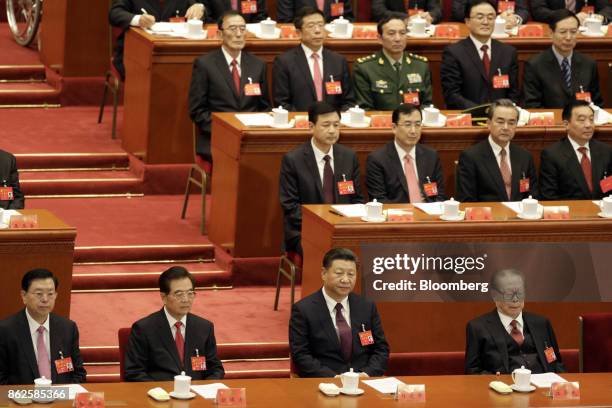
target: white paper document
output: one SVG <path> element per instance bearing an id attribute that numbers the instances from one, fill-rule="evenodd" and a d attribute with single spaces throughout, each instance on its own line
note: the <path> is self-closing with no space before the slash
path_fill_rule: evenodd
<path id="1" fill-rule="evenodd" d="M 429 215 L 431 215 L 438 216 L 443 214 L 443 206 L 441 202 L 434 202 L 430 203 L 414 203 L 413 206 L 419 209 Z"/>
<path id="2" fill-rule="evenodd" d="M 216 399 L 217 389 L 226 389 L 228 388 L 225 384 L 221 383 L 211 383 L 213 384 L 199 385 L 192 385 L 191 390 L 198 394 L 206 399 Z"/>
<path id="3" fill-rule="evenodd" d="M 386 378 L 371 380 L 362 380 L 361 382 L 373 388 L 381 393 L 388 394 L 392 394 L 396 392 L 398 384 L 404 384 L 403 382 L 394 377 L 390 377 Z"/>
<path id="4" fill-rule="evenodd" d="M 366 208 L 364 204 L 347 204 L 343 205 L 331 205 L 331 211 L 342 216 L 349 217 L 366 217 Z"/>
<path id="5" fill-rule="evenodd" d="M 1 212 L 0 221 L 0 228 L 7 228 L 10 221 L 11 216 L 16 215 L 20 215 L 22 214 L 15 210 L 5 210 Z"/>
<path id="6" fill-rule="evenodd" d="M 272 116 L 267 113 L 257 113 L 253 114 L 235 114 L 236 118 L 245 126 L 270 126 L 272 122 Z"/>
<path id="7" fill-rule="evenodd" d="M 516 213 L 518 213 L 516 214 L 522 213 L 522 207 L 521 202 L 503 202 L 502 204 Z"/>
<path id="8" fill-rule="evenodd" d="M 68 388 L 69 394 L 69 398 L 70 400 L 74 400 L 77 393 L 86 393 L 89 391 L 82 386 L 83 385 L 77 384 L 68 384 L 64 385 L 52 386 L 52 388 Z"/>
<path id="9" fill-rule="evenodd" d="M 568 382 L 566 380 L 555 373 L 549 372 L 548 373 L 536 374 L 531 374 L 531 383 L 539 388 L 549 388 L 553 382 Z"/>

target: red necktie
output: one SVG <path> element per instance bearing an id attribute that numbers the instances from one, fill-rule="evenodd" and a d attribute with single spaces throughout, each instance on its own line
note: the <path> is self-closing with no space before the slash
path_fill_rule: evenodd
<path id="1" fill-rule="evenodd" d="M 591 163 L 588 157 L 587 152 L 587 147 L 579 147 L 578 150 L 582 155 L 582 158 L 580 164 L 587 184 L 590 192 L 593 191 Z"/>
<path id="2" fill-rule="evenodd" d="M 523 335 L 517 326 L 518 322 L 516 320 L 512 320 L 510 324 L 512 327 L 510 334 L 511 336 L 514 340 L 519 346 L 519 347 L 523 345 L 524 339 Z"/>
<path id="3" fill-rule="evenodd" d="M 502 148 L 500 154 L 500 170 L 507 194 L 508 200 L 511 200 L 511 185 L 512 181 L 511 170 L 507 158 L 507 153 L 505 149 L 506 148 Z"/>
<path id="4" fill-rule="evenodd" d="M 238 10 L 238 0 L 231 0 L 231 8 L 234 10 Z"/>
<path id="5" fill-rule="evenodd" d="M 410 203 L 422 203 L 423 201 L 421 195 L 419 184 L 412 162 L 410 155 L 406 154 L 404 163 L 405 169 L 404 169 L 407 182 L 410 201 Z"/>
<path id="6" fill-rule="evenodd" d="M 330 162 L 331 158 L 329 155 L 325 155 L 323 159 L 325 160 L 323 175 L 323 190 L 324 200 L 326 204 L 332 204 L 335 202 L 334 189 L 334 174 Z"/>
<path id="7" fill-rule="evenodd" d="M 485 44 L 486 45 L 482 45 L 481 49 L 483 53 L 482 60 L 483 63 L 486 76 L 489 77 L 490 69 L 490 59 L 487 51 L 488 51 L 489 46 Z"/>
<path id="8" fill-rule="evenodd" d="M 235 88 L 238 95 L 239 97 L 241 93 L 240 90 L 240 76 L 238 70 L 237 64 L 238 64 L 236 59 L 233 59 L 231 63 L 232 67 L 232 74 L 235 87 Z"/>
<path id="9" fill-rule="evenodd" d="M 176 329 L 175 342 L 181 363 L 181 367 L 184 363 L 184 338 L 181 331 L 182 323 L 183 322 L 177 321 L 175 324 Z"/>
<path id="10" fill-rule="evenodd" d="M 160 12 L 161 10 L 162 14 L 165 6 L 165 0 L 159 0 L 160 8 Z"/>
<path id="11" fill-rule="evenodd" d="M 319 55 L 316 53 L 314 53 L 310 56 L 313 60 L 313 75 L 314 79 L 313 79 L 317 96 L 317 101 L 323 101 L 322 76 L 321 71 L 319 63 Z"/>
<path id="12" fill-rule="evenodd" d="M 45 335 L 44 334 L 46 330 L 44 326 L 40 326 L 37 330 L 38 334 L 37 341 L 37 363 L 40 376 L 43 376 L 47 379 L 51 380 L 51 372 L 50 361 L 44 339 Z"/>
<path id="13" fill-rule="evenodd" d="M 324 8 L 325 0 L 318 0 L 316 2 L 317 4 L 317 8 L 322 11 L 324 11 Z"/>
<path id="14" fill-rule="evenodd" d="M 336 308 L 336 323 L 338 331 L 341 348 L 342 357 L 346 362 L 350 362 L 352 351 L 352 334 L 351 329 L 344 317 L 342 312 L 343 307 L 341 303 L 337 303 Z"/>

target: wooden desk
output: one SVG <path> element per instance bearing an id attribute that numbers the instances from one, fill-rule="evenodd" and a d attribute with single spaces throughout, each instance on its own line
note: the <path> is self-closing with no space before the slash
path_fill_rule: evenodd
<path id="1" fill-rule="evenodd" d="M 221 46 L 219 40 L 196 41 L 152 36 L 139 29 L 131 29 L 127 35 L 124 60 L 127 74 L 124 103 L 123 146 L 127 151 L 143 158 L 146 163 L 189 163 L 193 161 L 191 123 L 188 112 L 188 93 L 191 76 L 193 60 L 203 54 Z M 443 48 L 453 41 L 440 38 L 423 39 L 409 39 L 407 50 L 426 56 L 431 64 L 434 101 L 437 106 L 443 106 L 439 70 Z M 608 74 L 608 64 L 612 47 L 612 37 L 594 38 L 579 37 L 577 49 L 596 59 L 598 63 L 601 88 L 605 102 L 611 100 L 607 94 Z M 344 55 L 351 64 L 358 58 L 372 53 L 381 48 L 377 39 L 342 40 L 327 39 L 325 46 Z M 250 36 L 247 41 L 246 50 L 255 54 L 267 62 L 269 77 L 274 57 L 298 44 L 298 40 L 260 40 Z M 550 46 L 551 40 L 547 37 L 539 39 L 512 38 L 504 41 L 518 48 L 521 68 L 527 59 Z M 462 34 L 467 33 L 462 25 Z"/>
<path id="2" fill-rule="evenodd" d="M 24 307 L 20 294 L 22 275 L 30 269 L 39 268 L 45 268 L 51 270 L 60 281 L 54 312 L 65 317 L 69 317 L 70 307 L 70 296 L 76 229 L 67 225 L 48 210 L 18 210 L 23 214 L 38 214 L 39 229 L 0 229 L 0 262 L 1 268 L 0 285 L 3 289 L 0 298 L 0 320 Z"/>
<path id="3" fill-rule="evenodd" d="M 310 131 L 297 129 L 281 130 L 274 129 L 246 127 L 231 113 L 214 113 L 213 118 L 212 137 L 212 149 L 215 159 L 215 169 L 212 185 L 213 190 L 209 234 L 211 241 L 225 249 L 235 257 L 253 257 L 278 256 L 281 250 L 282 234 L 282 211 L 279 203 L 278 186 L 281 160 L 284 154 L 310 138 Z M 421 141 L 437 150 L 442 161 L 446 191 L 449 196 L 453 194 L 455 181 L 454 174 L 455 163 L 461 151 L 486 137 L 489 132 L 484 128 L 470 127 L 466 128 L 424 128 Z M 342 127 L 339 142 L 356 151 L 361 165 L 361 185 L 365 196 L 365 168 L 367 155 L 392 140 L 391 129 L 359 129 Z M 530 150 L 537 164 L 542 149 L 560 139 L 565 131 L 561 125 L 550 128 L 538 127 L 522 127 L 517 130 L 514 142 Z M 604 126 L 598 132 L 598 139 L 612 143 L 612 126 Z"/>
<path id="4" fill-rule="evenodd" d="M 302 277 L 302 296 L 306 296 L 321 287 L 320 269 L 323 256 L 331 247 L 346 247 L 360 255 L 362 243 L 445 242 L 571 242 L 612 241 L 612 220 L 597 217 L 598 208 L 590 201 L 570 201 L 566 202 L 547 202 L 546 205 L 569 204 L 571 220 L 562 222 L 550 220 L 526 221 L 517 218 L 514 212 L 499 203 L 468 203 L 460 206 L 492 206 L 494 221 L 486 222 L 445 222 L 415 209 L 415 223 L 366 223 L 358 219 L 341 217 L 330 212 L 328 205 L 308 205 L 303 207 L 302 242 L 304 253 L 304 267 Z M 463 350 L 465 346 L 465 325 L 469 320 L 494 308 L 492 302 L 453 302 L 446 303 L 424 302 L 416 303 L 390 302 L 378 304 L 386 335 L 394 352 Z M 531 302 L 526 305 L 526 310 L 545 315 L 552 321 L 560 348 L 578 348 L 578 315 L 588 312 L 612 311 L 612 303 L 596 302 L 572 303 L 568 302 L 558 303 Z M 393 205 L 386 208 L 405 208 L 411 205 Z"/>
<path id="5" fill-rule="evenodd" d="M 609 406 L 612 401 L 610 390 L 612 383 L 612 374 L 608 373 L 562 374 L 566 380 L 580 382 L 581 400 L 557 402 L 546 396 L 548 389 L 537 389 L 531 393 L 513 393 L 509 395 L 500 395 L 488 388 L 488 383 L 496 378 L 493 376 L 440 376 L 396 377 L 406 383 L 415 384 L 426 384 L 426 403 L 402 403 L 401 406 L 493 408 L 498 407 Z M 364 384 L 359 385 L 366 392 L 358 397 L 345 396 L 327 397 L 318 391 L 318 383 L 323 382 L 333 382 L 340 386 L 339 379 L 314 379 L 297 378 L 286 379 L 221 380 L 227 387 L 246 388 L 247 407 L 284 408 L 344 408 L 397 407 L 398 403 L 391 394 L 382 394 Z M 104 392 L 106 406 L 195 408 L 216 406 L 212 400 L 205 400 L 199 396 L 187 401 L 173 400 L 167 403 L 156 403 L 145 394 L 147 390 L 159 386 L 168 391 L 173 390 L 173 382 L 146 383 L 101 383 L 83 384 L 88 391 Z M 14 386 L 0 386 L 0 402 L 12 407 L 19 406 L 12 402 L 5 402 L 8 389 L 18 389 Z M 46 405 L 50 407 L 71 407 L 70 402 L 64 401 Z M 513 381 L 506 374 L 499 379 L 509 384 Z M 197 384 L 206 384 L 214 381 L 198 381 Z"/>

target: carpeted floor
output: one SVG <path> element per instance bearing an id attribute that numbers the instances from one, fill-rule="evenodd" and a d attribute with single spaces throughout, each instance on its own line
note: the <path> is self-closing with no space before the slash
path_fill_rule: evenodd
<path id="1" fill-rule="evenodd" d="M 24 65 L 41 64 L 38 52 L 35 47 L 36 43 L 30 48 L 23 47 L 17 44 L 14 40 L 8 24 L 9 23 L 5 23 L 0 23 L 0 51 L 0 65 Z M 5 14 L 7 9 L 3 6 L 0 10 L 0 13 Z M 3 20 L 6 21 L 5 17 Z"/>

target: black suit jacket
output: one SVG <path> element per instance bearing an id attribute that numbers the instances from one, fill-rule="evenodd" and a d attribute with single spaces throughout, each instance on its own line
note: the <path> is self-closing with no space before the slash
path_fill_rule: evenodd
<path id="1" fill-rule="evenodd" d="M 452 10 L 451 12 L 453 21 L 458 21 L 463 23 L 465 20 L 465 6 L 468 0 L 452 0 Z M 529 18 L 529 11 L 525 0 L 515 0 L 515 9 L 514 13 L 522 18 L 523 23 L 527 22 Z M 489 0 L 497 12 L 498 4 L 498 0 Z"/>
<path id="2" fill-rule="evenodd" d="M 134 323 L 132 327 L 128 348 L 125 355 L 125 375 L 126 381 L 169 381 L 183 371 L 194 380 L 215 379 L 222 379 L 224 375 L 224 369 L 217 355 L 217 351 L 213 325 L 210 321 L 189 313 L 185 329 L 185 346 L 184 361 L 181 363 L 169 323 L 162 309 Z M 192 371 L 191 357 L 196 356 L 196 347 L 200 356 L 205 356 L 207 369 L 203 371 Z"/>
<path id="3" fill-rule="evenodd" d="M 277 20 L 281 23 L 293 23 L 295 15 L 302 7 L 308 6 L 318 8 L 316 0 L 277 0 Z M 353 22 L 354 17 L 352 9 L 352 2 L 349 0 L 337 0 L 344 3 L 344 11 L 343 18 Z M 328 22 L 338 18 L 331 15 L 331 3 L 337 2 L 334 0 L 324 0 L 324 6 L 323 11 L 326 21 Z"/>
<path id="4" fill-rule="evenodd" d="M 505 339 L 507 332 L 500 319 L 496 309 L 468 322 L 466 329 L 466 339 L 465 370 L 466 374 L 493 374 L 497 372 L 504 374 L 510 374 L 509 359 Z M 565 372 L 554 332 L 549 320 L 541 316 L 523 311 L 522 315 L 524 324 L 528 329 L 534 341 L 537 351 L 538 359 L 543 368 L 544 372 Z M 557 360 L 548 364 L 544 352 L 546 347 L 553 347 Z"/>
<path id="5" fill-rule="evenodd" d="M 372 0 L 371 6 L 372 20 L 376 22 L 388 17 L 397 17 L 405 20 L 409 15 L 406 11 L 405 2 L 402 0 Z M 428 12 L 432 18 L 432 24 L 436 24 L 442 19 L 442 13 L 439 0 L 409 0 L 408 7 L 410 9 L 418 8 Z"/>
<path id="6" fill-rule="evenodd" d="M 13 187 L 13 201 L 0 200 L 0 208 L 5 209 L 20 209 L 24 208 L 25 200 L 24 195 L 20 188 L 19 178 L 15 156 L 5 151 L 0 150 L 0 187 Z"/>
<path id="7" fill-rule="evenodd" d="M 301 211 L 301 204 L 324 204 L 324 199 L 321 179 L 312 146 L 310 140 L 284 155 L 281 166 L 279 188 L 280 203 L 284 214 L 285 251 L 295 251 L 301 253 L 301 246 L 300 241 L 302 216 Z M 334 189 L 336 204 L 342 204 L 359 203 L 363 202 L 360 186 L 359 162 L 354 151 L 336 143 L 333 148 L 334 174 L 335 182 L 342 181 L 344 175 L 347 181 L 352 180 L 354 185 L 355 193 L 350 195 L 340 195 L 336 185 Z"/>
<path id="8" fill-rule="evenodd" d="M 568 103 L 575 98 L 575 94 L 580 91 L 582 85 L 584 92 L 590 92 L 592 101 L 599 106 L 603 106 L 603 100 L 600 92 L 597 65 L 593 59 L 576 51 L 572 53 L 571 66 L 572 89 L 568 88 L 563 78 L 561 69 L 551 47 L 525 62 L 523 83 L 524 105 L 528 108 L 562 108 Z"/>
<path id="9" fill-rule="evenodd" d="M 602 178 L 612 175 L 612 146 L 594 139 L 589 142 L 591 161 L 593 192 L 589 192 L 578 158 L 569 140 L 565 138 L 543 150 L 541 154 L 540 167 L 540 197 L 544 200 L 566 200 L 589 199 L 600 199 L 604 196 L 599 183 Z"/>
<path id="10" fill-rule="evenodd" d="M 301 45 L 276 57 L 274 61 L 272 78 L 274 107 L 281 105 L 286 109 L 292 111 L 307 111 L 312 104 L 317 101 L 315 88 L 304 51 Z M 346 110 L 350 107 L 355 105 L 354 91 L 347 62 L 343 56 L 323 47 L 323 99 L 340 110 Z M 330 80 L 331 75 L 335 81 L 341 81 L 342 94 L 336 95 L 328 95 L 324 84 Z"/>
<path id="11" fill-rule="evenodd" d="M 205 22 L 208 23 L 212 23 L 216 24 L 218 19 L 223 15 L 223 13 L 232 9 L 231 4 L 231 0 L 202 0 L 206 7 Z M 257 13 L 243 14 L 241 11 L 241 2 L 244 0 L 238 0 L 238 10 L 247 23 L 256 23 L 267 18 L 266 5 L 265 0 L 257 0 Z"/>
<path id="12" fill-rule="evenodd" d="M 130 28 L 130 23 L 134 16 L 142 14 L 141 9 L 145 9 L 149 15 L 154 16 L 156 21 L 168 21 L 171 17 L 175 17 L 178 9 L 179 16 L 184 16 L 188 8 L 197 3 L 203 3 L 208 12 L 208 7 L 205 0 L 166 0 L 162 9 L 159 0 L 114 0 L 109 12 L 109 23 L 113 26 L 122 28 L 123 31 L 117 40 L 117 44 L 114 53 L 113 63 L 122 76 L 125 77 L 125 71 L 123 61 L 123 53 L 125 32 Z"/>
<path id="13" fill-rule="evenodd" d="M 190 116 L 200 130 L 200 136 L 197 141 L 196 150 L 205 157 L 210 157 L 211 112 L 256 112 L 266 111 L 270 109 L 266 69 L 266 65 L 264 61 L 243 50 L 240 57 L 241 77 L 241 92 L 239 96 L 235 88 L 231 72 L 222 50 L 220 48 L 198 58 L 194 61 L 189 94 L 189 106 Z M 262 94 L 261 96 L 245 96 L 244 91 L 245 85 L 249 83 L 249 76 L 254 83 L 259 83 Z"/>
<path id="14" fill-rule="evenodd" d="M 349 294 L 350 322 L 353 340 L 351 361 L 347 363 L 341 356 L 340 342 L 321 289 L 293 305 L 289 326 L 289 341 L 292 359 L 297 369 L 298 375 L 302 377 L 331 377 L 347 371 L 351 368 L 358 372 L 364 372 L 371 376 L 382 376 L 385 372 L 389 355 L 389 346 L 385 338 L 381 320 L 374 303 L 363 297 L 353 293 Z M 371 330 L 374 340 L 374 344 L 367 346 L 362 346 L 358 334 L 362 329 L 362 324 L 366 330 Z"/>
<path id="15" fill-rule="evenodd" d="M 35 379 L 40 377 L 34 348 L 25 310 L 24 309 L 0 322 L 0 384 L 33 384 Z M 79 332 L 75 322 L 51 313 L 49 317 L 49 329 L 51 368 L 51 379 L 54 384 L 82 383 L 86 381 L 86 370 L 84 369 L 79 347 Z M 71 357 L 74 371 L 58 375 L 54 362 L 60 358 L 60 350 L 65 358 Z"/>
<path id="16" fill-rule="evenodd" d="M 368 155 L 366 169 L 366 184 L 369 197 L 384 203 L 406 203 L 410 201 L 407 181 L 393 140 L 387 144 Z M 426 202 L 441 201 L 445 200 L 444 189 L 444 179 L 441 164 L 437 152 L 429 147 L 418 143 L 415 147 L 416 165 L 422 196 Z M 422 187 L 427 181 L 427 176 L 431 182 L 437 182 L 438 195 L 434 197 L 427 197 Z"/>
<path id="17" fill-rule="evenodd" d="M 466 109 L 502 98 L 508 98 L 518 103 L 519 98 L 517 53 L 514 47 L 492 39 L 490 54 L 490 72 L 488 77 L 485 73 L 484 66 L 475 45 L 471 39 L 468 37 L 444 48 L 440 71 L 444 100 L 448 109 Z M 498 74 L 498 68 L 503 75 L 509 75 L 510 88 L 493 89 L 493 76 Z"/>
<path id="18" fill-rule="evenodd" d="M 566 8 L 565 0 L 530 0 L 533 20 L 548 23 L 554 15 L 555 10 Z M 612 5 L 609 0 L 589 0 L 587 4 L 595 6 L 595 12 L 604 16 L 608 22 L 612 19 Z M 576 0 L 576 12 L 579 12 L 585 6 L 585 0 Z"/>
<path id="19" fill-rule="evenodd" d="M 460 155 L 457 176 L 457 196 L 459 201 L 466 202 L 485 202 L 508 201 L 508 199 L 500 169 L 488 139 L 488 138 L 463 151 Z M 509 146 L 512 176 L 512 195 L 509 201 L 519 201 L 530 196 L 537 197 L 537 177 L 531 153 L 518 145 L 510 142 Z M 529 192 L 520 193 L 520 180 L 523 176 L 529 179 Z"/>

